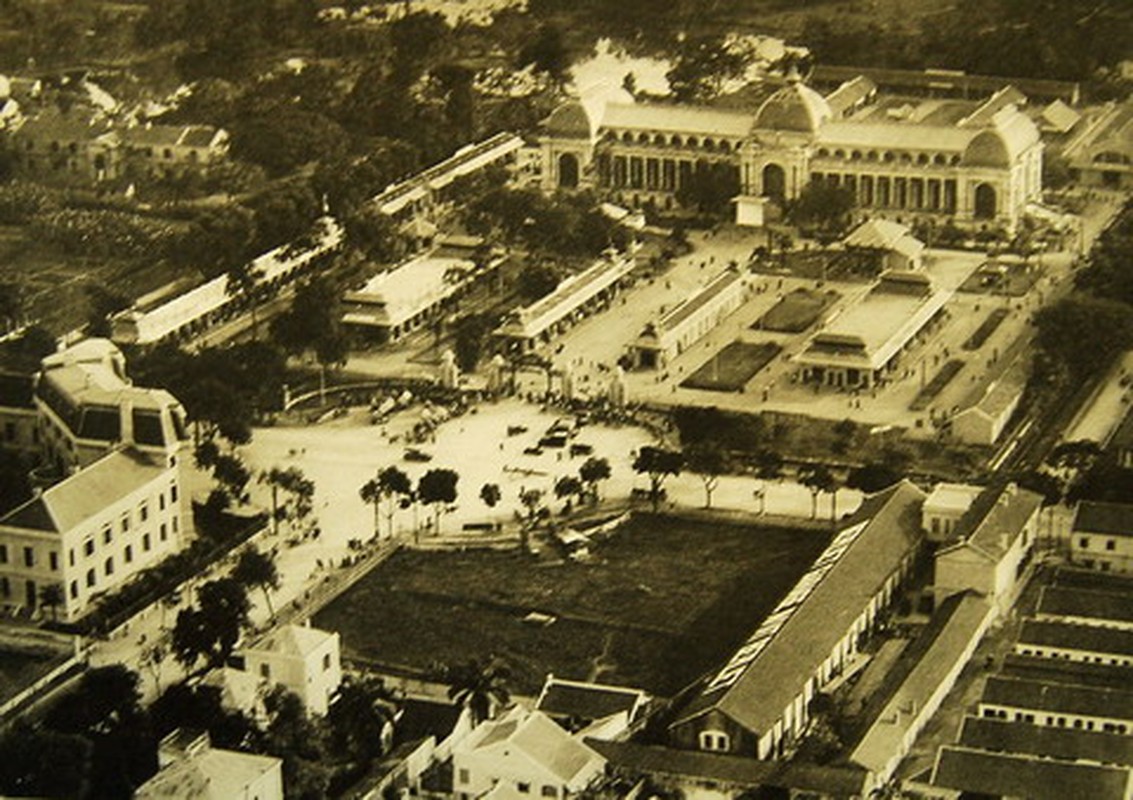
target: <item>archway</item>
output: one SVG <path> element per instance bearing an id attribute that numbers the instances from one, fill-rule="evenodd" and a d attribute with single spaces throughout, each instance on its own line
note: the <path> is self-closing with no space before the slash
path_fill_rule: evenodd
<path id="1" fill-rule="evenodd" d="M 778 201 L 784 200 L 786 192 L 786 178 L 784 169 L 780 166 L 776 164 L 767 164 L 762 171 L 762 181 L 763 195 Z"/>
<path id="2" fill-rule="evenodd" d="M 978 219 L 994 219 L 997 212 L 997 200 L 995 188 L 989 184 L 984 183 L 977 186 L 974 195 L 974 216 Z"/>
<path id="3" fill-rule="evenodd" d="M 577 188 L 579 181 L 579 164 L 577 156 L 571 153 L 565 153 L 559 156 L 558 164 L 559 182 L 559 186 L 563 188 Z"/>

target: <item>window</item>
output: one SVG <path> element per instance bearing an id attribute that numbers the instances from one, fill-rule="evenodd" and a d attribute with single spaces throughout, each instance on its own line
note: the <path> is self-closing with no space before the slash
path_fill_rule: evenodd
<path id="1" fill-rule="evenodd" d="M 178 489 L 176 483 L 170 487 L 170 499 L 171 503 L 176 503 L 178 496 Z"/>
<path id="2" fill-rule="evenodd" d="M 141 522 L 144 522 L 148 520 L 148 504 L 143 502 L 139 507 L 139 517 Z"/>
<path id="3" fill-rule="evenodd" d="M 9 598 L 11 595 L 11 591 L 10 582 L 8 577 L 0 577 L 0 594 L 5 598 Z"/>
<path id="4" fill-rule="evenodd" d="M 548 785 L 543 785 L 541 791 L 541 796 L 547 798 L 554 798 L 558 796 L 558 793 L 556 787 Z"/>
<path id="5" fill-rule="evenodd" d="M 1106 541 L 1106 551 L 1112 551 L 1116 549 L 1116 540 L 1112 539 Z"/>
<path id="6" fill-rule="evenodd" d="M 72 547 L 70 550 L 69 548 L 68 558 L 69 566 L 75 566 L 76 560 L 76 556 L 75 551 Z"/>
<path id="7" fill-rule="evenodd" d="M 164 494 L 159 494 L 159 511 L 163 511 L 166 507 L 166 500 Z"/>
<path id="8" fill-rule="evenodd" d="M 104 563 L 104 572 L 107 577 L 113 575 L 114 569 L 113 557 L 107 557 Z"/>
<path id="9" fill-rule="evenodd" d="M 25 567 L 35 567 L 35 555 L 33 547 L 23 547 L 23 559 Z"/>
<path id="10" fill-rule="evenodd" d="M 142 542 L 143 546 L 143 550 L 147 552 L 151 549 L 151 538 L 149 533 L 143 534 L 143 540 Z"/>
<path id="11" fill-rule="evenodd" d="M 260 676 L 265 679 L 271 679 L 271 672 L 270 665 L 266 663 L 260 665 Z"/>
<path id="12" fill-rule="evenodd" d="M 121 529 L 123 533 L 129 531 L 130 527 L 130 518 L 128 514 L 125 514 L 121 519 Z"/>
<path id="13" fill-rule="evenodd" d="M 124 559 L 126 563 L 131 563 L 133 559 L 133 553 L 131 545 L 127 545 L 124 550 Z"/>
<path id="14" fill-rule="evenodd" d="M 52 550 L 49 554 L 49 566 L 52 571 L 57 571 L 59 568 L 59 562 L 58 553 Z"/>
<path id="15" fill-rule="evenodd" d="M 530 794 L 530 784 L 525 782 L 517 782 L 517 791 L 522 794 Z"/>
<path id="16" fill-rule="evenodd" d="M 84 555 L 88 557 L 93 555 L 94 551 L 94 540 L 89 538 L 84 541 L 83 548 Z"/>
<path id="17" fill-rule="evenodd" d="M 174 533 L 178 532 L 179 522 L 179 518 L 176 516 L 174 516 L 171 521 L 171 528 Z"/>
<path id="18" fill-rule="evenodd" d="M 166 541 L 168 536 L 166 523 L 161 523 L 159 530 L 159 537 L 162 542 Z"/>
<path id="19" fill-rule="evenodd" d="M 725 751 L 729 749 L 729 737 L 725 733 L 717 731 L 704 731 L 700 733 L 700 746 L 702 750 L 717 751 Z"/>
<path id="20" fill-rule="evenodd" d="M 95 570 L 93 568 L 87 570 L 86 577 L 86 587 L 94 587 L 96 580 Z"/>
<path id="21" fill-rule="evenodd" d="M 470 782 L 470 777 L 469 772 L 466 768 L 461 768 L 458 772 L 458 783 L 466 784 Z"/>
<path id="22" fill-rule="evenodd" d="M 4 564 L 8 563 L 8 552 L 6 544 L 0 544 L 0 564 Z"/>
<path id="23" fill-rule="evenodd" d="M 1088 549 L 1089 543 L 1089 537 L 1080 537 L 1079 542 L 1079 547 L 1082 549 Z"/>
<path id="24" fill-rule="evenodd" d="M 74 580 L 70 582 L 69 589 L 70 597 L 75 600 L 78 596 L 78 582 Z"/>
<path id="25" fill-rule="evenodd" d="M 331 655 L 328 653 L 323 655 L 322 666 L 324 672 L 330 670 L 331 666 Z"/>
<path id="26" fill-rule="evenodd" d="M 102 540 L 104 544 L 109 544 L 112 539 L 112 529 L 110 525 L 108 525 L 103 528 L 102 533 Z"/>

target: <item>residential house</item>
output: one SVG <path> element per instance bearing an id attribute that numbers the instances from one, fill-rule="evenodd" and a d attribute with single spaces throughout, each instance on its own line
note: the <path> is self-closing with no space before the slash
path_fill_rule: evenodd
<path id="1" fill-rule="evenodd" d="M 810 700 L 839 675 L 857 653 L 860 643 L 895 597 L 922 545 L 921 507 L 926 495 L 907 480 L 866 498 L 856 512 L 843 522 L 831 543 L 802 578 L 721 669 L 712 675 L 686 706 L 678 710 L 670 727 L 670 738 L 677 747 L 743 755 L 762 759 L 779 757 L 808 724 Z"/>
<path id="2" fill-rule="evenodd" d="M 250 646 L 246 646 L 239 651 L 244 663 L 244 670 L 270 685 L 281 685 L 298 696 L 309 713 L 321 716 L 326 714 L 342 682 L 339 633 L 289 623 L 274 630 Z"/>
<path id="3" fill-rule="evenodd" d="M 623 737 L 643 712 L 648 701 L 648 695 L 637 689 L 564 679 L 548 675 L 534 707 L 553 719 L 569 731 L 584 737 L 610 739 Z"/>
<path id="4" fill-rule="evenodd" d="M 568 733 L 545 714 L 516 706 L 499 718 L 482 723 L 453 748 L 453 794 L 460 800 L 468 800 L 488 795 L 509 800 L 530 797 L 563 799 L 577 795 L 605 771 L 605 759 L 589 746 Z"/>
<path id="5" fill-rule="evenodd" d="M 958 744 L 962 746 L 982 750 L 1052 758 L 1070 761 L 1079 761 L 1128 766 L 1133 765 L 1133 737 L 1079 729 L 1029 724 L 984 717 L 968 716 L 963 721 Z"/>
<path id="6" fill-rule="evenodd" d="M 177 730 L 163 739 L 159 748 L 159 772 L 138 788 L 134 796 L 139 800 L 283 800 L 282 761 L 276 757 L 255 755 L 212 747 L 207 733 L 193 733 Z"/>
<path id="7" fill-rule="evenodd" d="M 123 130 L 121 137 L 129 162 L 138 166 L 149 176 L 170 178 L 189 172 L 201 172 L 225 159 L 228 149 L 228 133 L 224 130 L 213 126 L 199 125 L 146 125 Z"/>
<path id="8" fill-rule="evenodd" d="M 922 514 L 923 520 L 923 528 L 930 542 L 943 543 L 951 543 L 956 539 L 954 532 L 959 521 L 972 505 L 976 498 L 984 491 L 984 487 L 963 484 L 942 482 L 935 485 L 924 502 Z"/>
<path id="9" fill-rule="evenodd" d="M 1114 454 L 1116 465 L 1128 469 L 1133 469 L 1133 407 L 1126 412 L 1121 422 L 1113 432 L 1106 444 L 1106 449 Z"/>
<path id="10" fill-rule="evenodd" d="M 978 385 L 972 393 L 960 403 L 960 410 L 949 419 L 949 427 L 953 436 L 963 443 L 990 446 L 999 441 L 1019 405 L 1030 373 L 1030 361 L 1021 353 L 1006 363 L 1000 374 L 986 385 Z"/>
<path id="11" fill-rule="evenodd" d="M 13 452 L 31 455 L 39 452 L 39 416 L 34 399 L 35 389 L 35 376 L 15 373 L 0 373 L 0 449 Z"/>
<path id="12" fill-rule="evenodd" d="M 884 219 L 871 219 L 864 222 L 844 237 L 842 244 L 848 250 L 876 254 L 879 258 L 882 271 L 893 270 L 903 271 L 920 269 L 923 265 L 924 243 L 913 236 L 907 226 Z"/>
<path id="13" fill-rule="evenodd" d="M 17 167 L 26 175 L 42 178 L 54 175 L 75 176 L 92 181 L 113 180 L 121 174 L 122 164 L 121 140 L 110 124 L 91 116 L 89 109 L 78 107 L 67 114 L 52 107 L 26 120 L 12 133 L 12 147 Z"/>
<path id="14" fill-rule="evenodd" d="M 1036 535 L 1042 496 L 1009 483 L 1003 486 L 986 488 L 975 499 L 953 529 L 955 543 L 943 546 L 934 557 L 934 590 L 939 599 L 959 591 L 972 590 L 986 597 L 1000 615 L 1008 610 L 1013 602 L 1030 558 Z"/>
<path id="15" fill-rule="evenodd" d="M 1133 505 L 1101 502 L 1082 501 L 1077 508 L 1071 530 L 1070 543 L 1070 562 L 1081 566 L 1106 572 L 1133 573 Z"/>

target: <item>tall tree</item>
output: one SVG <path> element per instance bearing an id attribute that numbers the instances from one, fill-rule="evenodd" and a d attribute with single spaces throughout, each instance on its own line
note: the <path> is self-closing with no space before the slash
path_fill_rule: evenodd
<path id="1" fill-rule="evenodd" d="M 712 496 L 719 482 L 720 476 L 727 472 L 729 465 L 727 454 L 716 444 L 700 444 L 687 449 L 684 454 L 686 463 L 690 471 L 697 475 L 704 487 L 705 493 L 705 508 L 712 508 Z"/>
<path id="2" fill-rule="evenodd" d="M 650 499 L 654 513 L 659 510 L 665 480 L 669 477 L 678 475 L 684 464 L 683 455 L 679 452 L 653 446 L 643 446 L 639 450 L 633 462 L 633 468 L 637 473 L 648 475 L 650 482 Z"/>
<path id="3" fill-rule="evenodd" d="M 90 796 L 90 776 L 93 747 L 89 740 L 80 735 L 58 733 L 49 729 L 38 729 L 25 721 L 17 721 L 13 727 L 0 736 L 0 791 L 8 796 L 65 798 L 69 800 L 79 800 Z"/>
<path id="4" fill-rule="evenodd" d="M 329 741 L 335 753 L 342 753 L 355 764 L 368 764 L 382 754 L 385 728 L 392 723 L 394 707 L 392 694 L 381 679 L 363 675 L 345 678 L 339 689 L 337 699 L 328 712 Z"/>
<path id="5" fill-rule="evenodd" d="M 489 508 L 493 508 L 498 504 L 502 497 L 501 490 L 498 484 L 492 483 L 486 483 L 481 487 L 480 494 L 480 498 Z"/>
<path id="6" fill-rule="evenodd" d="M 419 479 L 416 493 L 421 503 L 433 507 L 434 519 L 434 535 L 440 535 L 440 515 L 444 506 L 455 502 L 458 495 L 457 490 L 458 474 L 450 469 L 436 468 L 428 471 Z"/>
<path id="7" fill-rule="evenodd" d="M 279 572 L 274 559 L 270 554 L 262 553 L 257 550 L 250 548 L 243 551 L 232 573 L 232 577 L 247 589 L 257 588 L 262 591 L 269 613 L 269 617 L 274 619 L 275 614 L 271 599 L 271 591 L 279 589 L 281 582 Z"/>
<path id="8" fill-rule="evenodd" d="M 250 603 L 243 585 L 232 578 L 222 578 L 205 584 L 197 590 L 197 607 L 179 611 L 172 635 L 172 646 L 175 657 L 189 669 L 203 658 L 206 668 L 222 665 L 232 653 L 241 634 L 249 623 Z"/>
<path id="9" fill-rule="evenodd" d="M 810 490 L 812 501 L 812 519 L 817 518 L 817 500 L 819 495 L 823 493 L 829 493 L 836 498 L 837 482 L 829 467 L 823 464 L 807 464 L 800 468 L 798 476 L 799 483 Z"/>
<path id="10" fill-rule="evenodd" d="M 599 486 L 601 482 L 611 477 L 611 470 L 609 462 L 606 458 L 591 456 L 579 468 L 579 478 L 587 484 L 591 496 L 596 502 L 599 498 Z"/>

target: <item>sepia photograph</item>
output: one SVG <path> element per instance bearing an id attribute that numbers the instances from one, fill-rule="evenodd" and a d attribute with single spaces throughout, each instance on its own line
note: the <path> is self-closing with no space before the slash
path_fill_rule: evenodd
<path id="1" fill-rule="evenodd" d="M 1129 0 L 0 0 L 0 799 L 64 800 L 1133 800 L 1133 3 Z"/>

